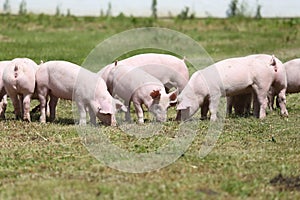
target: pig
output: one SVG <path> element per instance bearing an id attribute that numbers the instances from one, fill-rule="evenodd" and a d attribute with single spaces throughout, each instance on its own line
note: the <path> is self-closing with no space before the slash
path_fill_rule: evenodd
<path id="1" fill-rule="evenodd" d="M 50 61 L 41 64 L 36 74 L 37 92 L 40 102 L 40 110 L 41 114 L 40 119 L 41 122 L 46 122 L 46 111 L 47 96 L 50 95 L 50 100 L 49 104 L 50 110 L 50 121 L 54 120 L 55 116 L 55 108 L 59 97 L 60 98 L 75 101 L 80 115 L 79 125 L 86 125 L 86 110 L 88 110 L 91 124 L 96 125 L 96 116 L 106 125 L 116 126 L 116 120 L 115 115 L 118 109 L 127 111 L 127 108 L 118 100 L 112 97 L 107 90 L 107 87 L 103 79 L 96 74 L 73 63 L 65 61 Z"/>
<path id="2" fill-rule="evenodd" d="M 107 79 L 108 85 L 111 85 L 112 89 L 112 95 L 120 98 L 124 100 L 126 106 L 129 108 L 131 100 L 133 102 L 138 119 L 138 123 L 144 123 L 144 118 L 142 106 L 143 104 L 147 107 L 150 112 L 154 114 L 156 121 L 161 122 L 165 122 L 167 117 L 167 109 L 171 103 L 175 103 L 177 98 L 177 92 L 176 90 L 168 94 L 166 92 L 164 86 L 158 79 L 141 69 L 134 66 L 118 65 L 113 68 L 110 72 Z M 130 122 L 130 109 L 127 110 L 126 116 L 126 120 Z"/>
<path id="3" fill-rule="evenodd" d="M 200 106 L 202 106 L 205 99 L 209 98 L 209 103 L 208 108 L 211 114 L 210 119 L 212 121 L 217 121 L 217 111 L 220 97 L 225 96 L 232 96 L 244 94 L 249 94 L 253 92 L 254 96 L 258 103 L 258 107 L 256 110 L 256 116 L 262 119 L 266 117 L 267 97 L 268 92 L 271 86 L 274 86 L 279 95 L 280 99 L 281 115 L 288 115 L 286 107 L 286 98 L 285 94 L 287 85 L 286 74 L 285 69 L 281 61 L 274 56 L 263 54 L 257 54 L 244 57 L 234 58 L 227 59 L 216 63 L 204 69 L 200 70 L 193 74 L 187 85 L 178 97 L 177 114 L 176 120 L 186 120 L 196 113 Z"/>
<path id="4" fill-rule="evenodd" d="M 106 66 L 97 73 L 107 82 L 108 76 L 111 70 L 117 65 L 124 65 L 134 67 L 138 67 L 156 78 L 162 82 L 168 91 L 173 87 L 177 88 L 180 93 L 187 83 L 189 79 L 189 74 L 188 69 L 185 63 L 185 59 L 180 59 L 174 56 L 165 54 L 151 53 L 144 53 L 146 54 L 141 54 L 133 56 Z M 111 91 L 110 85 L 108 84 L 109 91 Z"/>
<path id="5" fill-rule="evenodd" d="M 286 69 L 287 81 L 287 93 L 296 93 L 300 92 L 300 83 L 299 79 L 300 71 L 300 59 L 294 59 L 289 61 L 285 63 L 284 62 L 285 71 Z"/>
<path id="6" fill-rule="evenodd" d="M 38 65 L 32 60 L 28 58 L 14 58 L 5 68 L 2 77 L 5 90 L 12 101 L 15 111 L 15 115 L 17 119 L 21 118 L 21 109 L 23 113 L 23 120 L 31 122 L 30 115 L 30 104 L 31 98 L 35 90 L 35 75 Z M 20 106 L 24 108 L 22 110 Z"/>
<path id="7" fill-rule="evenodd" d="M 5 119 L 5 113 L 7 105 L 7 97 L 6 92 L 3 81 L 2 76 L 3 76 L 3 72 L 5 68 L 10 62 L 11 61 L 0 61 L 0 78 L 1 76 L 0 83 L 0 101 L 1 99 L 0 106 L 0 118 Z"/>
<path id="8" fill-rule="evenodd" d="M 298 58 L 299 59 L 294 59 L 284 63 L 285 71 L 286 69 L 287 83 L 287 88 L 286 93 L 296 93 L 300 92 L 300 59 Z M 276 95 L 274 88 L 271 88 L 270 92 L 269 90 L 269 97 L 268 95 L 269 101 L 269 106 L 270 110 L 272 110 L 274 109 L 273 104 L 274 106 L 274 99 Z"/>

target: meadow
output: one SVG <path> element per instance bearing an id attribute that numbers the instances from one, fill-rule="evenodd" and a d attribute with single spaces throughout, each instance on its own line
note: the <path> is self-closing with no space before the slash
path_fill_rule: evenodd
<path id="1" fill-rule="evenodd" d="M 195 140 L 185 153 L 174 163 L 164 168 L 146 173 L 126 173 L 107 167 L 92 156 L 83 145 L 73 121 L 72 103 L 67 101 L 59 101 L 56 120 L 52 123 L 39 124 L 39 114 L 32 114 L 33 123 L 14 120 L 13 109 L 10 101 L 5 120 L 0 120 L 0 199 L 300 199 L 300 136 L 298 131 L 300 115 L 299 93 L 287 96 L 288 118 L 282 118 L 277 110 L 270 112 L 265 120 L 259 120 L 253 117 L 242 117 L 230 116 L 225 119 L 223 131 L 214 148 L 206 157 L 200 158 L 198 154 L 209 121 L 199 121 Z M 165 27 L 184 33 L 200 43 L 215 61 L 227 58 L 258 53 L 274 54 L 284 62 L 299 57 L 300 47 L 300 19 L 250 19 L 246 18 L 216 19 L 211 18 L 186 20 L 140 18 L 119 16 L 110 18 L 36 15 L 15 16 L 11 15 L 0 15 L 0 60 L 8 60 L 17 57 L 28 57 L 37 62 L 52 60 L 67 60 L 80 65 L 93 48 L 105 39 L 117 33 L 130 29 L 141 27 Z M 159 143 L 136 140 L 128 135 L 119 133 L 112 128 L 106 127 L 107 131 L 112 133 L 112 139 L 120 146 L 135 152 L 146 152 L 154 150 Z M 38 104 L 37 100 L 32 100 L 32 107 Z M 165 135 L 172 134 L 166 128 Z"/>

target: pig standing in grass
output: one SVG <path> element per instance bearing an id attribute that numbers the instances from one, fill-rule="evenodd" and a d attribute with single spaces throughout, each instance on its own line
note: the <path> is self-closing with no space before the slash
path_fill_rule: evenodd
<path id="1" fill-rule="evenodd" d="M 296 93 L 300 92 L 300 59 L 298 58 L 299 59 L 294 59 L 284 63 L 285 71 L 286 69 L 287 83 L 287 88 L 286 93 Z M 268 98 L 269 98 L 269 107 L 272 111 L 274 103 L 274 97 L 277 95 L 274 89 L 275 88 L 271 88 Z"/>
<path id="2" fill-rule="evenodd" d="M 58 99 L 61 98 L 68 100 L 74 100 L 77 105 L 80 117 L 79 122 L 80 125 L 86 125 L 86 110 L 88 110 L 91 123 L 96 125 L 96 116 L 105 124 L 115 126 L 116 122 L 115 115 L 118 108 L 127 111 L 126 107 L 118 100 L 112 98 L 107 89 L 105 82 L 98 75 L 87 70 L 75 64 L 65 61 L 50 61 L 45 63 L 41 64 L 36 74 L 37 86 L 37 91 L 40 102 L 41 115 L 40 120 L 42 122 L 46 122 L 45 110 L 47 101 L 47 96 L 50 95 L 50 120 L 54 120 L 55 116 L 55 109 Z"/>
<path id="3" fill-rule="evenodd" d="M 167 110 L 171 103 L 175 103 L 177 96 L 177 91 L 172 92 L 168 94 L 165 91 L 164 85 L 156 78 L 143 70 L 139 68 L 132 66 L 127 66 L 119 65 L 111 69 L 107 79 L 107 83 L 111 86 L 113 96 L 117 96 L 125 101 L 125 106 L 128 106 L 128 111 L 126 114 L 126 120 L 130 122 L 130 114 L 129 110 L 130 102 L 132 101 L 134 105 L 136 113 L 138 117 L 138 123 L 144 123 L 144 119 L 142 105 L 143 103 L 155 116 L 157 121 L 162 122 L 166 121 L 167 115 Z"/>
<path id="4" fill-rule="evenodd" d="M 3 119 L 5 119 L 5 113 L 7 105 L 7 97 L 6 92 L 3 81 L 2 77 L 3 73 L 3 72 L 5 68 L 10 62 L 11 61 L 0 61 L 0 78 L 1 76 L 0 81 L 0 101 L 1 99 L 0 106 L 0 117 Z"/>
<path id="5" fill-rule="evenodd" d="M 193 74 L 189 82 L 178 98 L 177 112 L 177 120 L 185 120 L 194 115 L 200 106 L 202 106 L 205 99 L 209 99 L 209 110 L 211 114 L 211 120 L 214 121 L 217 119 L 217 111 L 219 102 L 221 96 L 233 96 L 243 94 L 248 94 L 253 91 L 258 104 L 257 114 L 260 119 L 264 118 L 266 116 L 267 96 L 269 90 L 272 85 L 275 88 L 279 95 L 279 102 L 282 115 L 288 115 L 286 108 L 286 99 L 285 94 L 287 85 L 286 74 L 284 67 L 280 60 L 273 56 L 262 54 L 245 57 L 226 59 Z"/>
<path id="6" fill-rule="evenodd" d="M 2 77 L 5 89 L 13 104 L 15 110 L 15 114 L 17 119 L 21 117 L 21 109 L 23 112 L 23 119 L 27 121 L 31 121 L 30 116 L 30 101 L 35 89 L 35 74 L 38 66 L 35 62 L 30 59 L 26 58 L 16 58 L 11 61 L 4 69 Z M 20 108 L 20 104 L 24 108 L 22 109 Z"/>
<path id="7" fill-rule="evenodd" d="M 185 63 L 184 59 L 180 59 L 174 56 L 165 54 L 149 53 L 144 54 L 139 54 L 117 62 L 118 65 L 122 65 L 126 66 L 137 67 L 141 69 L 160 80 L 166 88 L 168 92 L 168 90 L 173 87 L 177 88 L 180 93 L 187 83 L 189 79 L 189 74 L 188 69 Z M 108 65 L 99 71 L 98 74 L 107 82 L 108 77 L 111 70 L 115 67 L 115 63 Z M 108 84 L 109 91 L 111 91 L 110 85 Z"/>

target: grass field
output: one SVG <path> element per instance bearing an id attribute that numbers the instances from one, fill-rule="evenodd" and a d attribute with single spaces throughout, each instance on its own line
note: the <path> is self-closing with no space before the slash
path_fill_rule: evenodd
<path id="1" fill-rule="evenodd" d="M 188 151 L 175 162 L 167 167 L 148 173 L 135 174 L 122 172 L 107 167 L 92 156 L 83 145 L 73 121 L 72 102 L 60 101 L 57 110 L 57 119 L 54 123 L 40 124 L 38 114 L 33 114 L 33 123 L 28 123 L 14 120 L 13 109 L 10 101 L 5 120 L 0 122 L 0 199 L 202 199 L 300 199 L 300 135 L 298 131 L 300 113 L 299 94 L 294 94 L 287 97 L 289 118 L 280 118 L 278 110 L 269 114 L 263 121 L 251 117 L 247 118 L 229 117 L 225 119 L 223 131 L 212 152 L 204 158 L 200 158 L 198 154 L 209 121 L 200 121 L 196 137 Z M 67 17 L 58 17 L 42 15 L 12 16 L 0 15 L 0 60 L 8 60 L 17 57 L 28 57 L 37 62 L 61 59 L 81 64 L 92 49 L 103 40 L 119 32 L 134 28 L 147 26 L 164 27 L 179 31 L 193 38 L 203 46 L 215 61 L 226 58 L 258 53 L 274 54 L 283 61 L 300 57 L 300 19 L 263 19 L 259 20 L 243 19 L 198 19 L 182 21 L 170 19 L 160 19 L 156 21 L 147 18 L 121 17 L 117 18 Z M 145 152 L 153 150 L 157 144 L 135 139 L 121 134 L 116 134 L 113 138 L 118 145 L 134 152 Z M 107 127 L 109 133 L 115 131 Z M 33 101 L 33 106 L 39 102 Z M 165 135 L 171 134 L 166 130 Z"/>

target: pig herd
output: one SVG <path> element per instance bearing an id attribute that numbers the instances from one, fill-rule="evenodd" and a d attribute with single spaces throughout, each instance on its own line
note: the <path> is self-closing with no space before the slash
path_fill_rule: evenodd
<path id="1" fill-rule="evenodd" d="M 133 103 L 138 123 L 144 123 L 144 114 L 143 105 L 152 113 L 158 122 L 165 122 L 167 118 L 167 111 L 170 106 L 176 106 L 177 113 L 176 120 L 182 121 L 189 120 L 201 107 L 201 118 L 207 118 L 209 112 L 211 122 L 218 119 L 218 108 L 221 96 L 227 98 L 227 114 L 232 113 L 232 107 L 238 115 L 250 114 L 253 104 L 253 115 L 261 119 L 265 118 L 268 105 L 272 111 L 275 97 L 277 97 L 277 104 L 280 108 L 281 115 L 287 116 L 288 112 L 286 108 L 286 93 L 295 93 L 300 91 L 300 59 L 295 59 L 284 64 L 273 55 L 260 54 L 223 60 L 196 72 L 189 79 L 189 72 L 184 59 L 180 59 L 174 56 L 163 54 L 147 53 L 133 56 L 106 66 L 96 73 L 90 71 L 73 63 L 65 61 L 49 61 L 38 65 L 29 58 L 17 58 L 10 61 L 0 61 L 0 99 L 2 99 L 0 106 L 0 116 L 4 119 L 7 102 L 7 96 L 9 96 L 14 107 L 15 117 L 30 121 L 30 99 L 38 99 L 40 103 L 40 122 L 46 123 L 46 115 L 50 113 L 49 120 L 55 120 L 56 106 L 59 98 L 68 100 L 72 100 L 76 103 L 79 115 L 79 125 L 85 125 L 88 112 L 90 124 L 96 125 L 96 117 L 105 125 L 117 126 L 116 113 L 120 110 L 125 111 L 125 121 L 131 121 L 130 108 L 131 102 Z"/>

